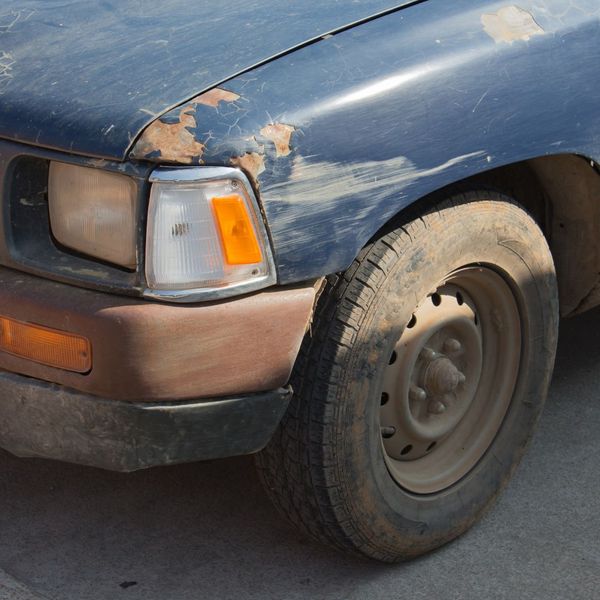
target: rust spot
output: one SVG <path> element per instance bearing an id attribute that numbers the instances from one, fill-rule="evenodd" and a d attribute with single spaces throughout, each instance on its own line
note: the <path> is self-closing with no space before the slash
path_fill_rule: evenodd
<path id="1" fill-rule="evenodd" d="M 276 156 L 279 157 L 289 155 L 291 151 L 290 146 L 291 135 L 295 131 L 295 127 L 286 124 L 274 123 L 263 127 L 260 131 L 261 135 L 273 142 L 276 149 Z"/>
<path id="2" fill-rule="evenodd" d="M 230 164 L 243 170 L 249 177 L 256 185 L 258 176 L 265 170 L 264 157 L 260 154 L 253 152 L 237 157 L 230 158 Z"/>
<path id="3" fill-rule="evenodd" d="M 188 103 L 193 104 L 201 104 L 217 108 L 220 102 L 234 102 L 240 98 L 240 96 L 233 92 L 217 87 L 195 97 Z"/>
<path id="4" fill-rule="evenodd" d="M 536 35 L 543 35 L 545 32 L 530 13 L 516 6 L 512 5 L 501 8 L 497 13 L 482 15 L 481 19 L 485 32 L 497 43 L 510 43 L 521 40 L 527 41 L 532 37 Z"/>
<path id="5" fill-rule="evenodd" d="M 196 140 L 189 128 L 196 128 L 196 121 L 189 106 L 185 106 L 179 113 L 179 123 L 165 123 L 158 119 L 148 126 L 133 148 L 132 156 L 136 158 L 146 158 L 158 151 L 162 160 L 190 164 L 195 157 L 203 156 L 204 145 Z"/>

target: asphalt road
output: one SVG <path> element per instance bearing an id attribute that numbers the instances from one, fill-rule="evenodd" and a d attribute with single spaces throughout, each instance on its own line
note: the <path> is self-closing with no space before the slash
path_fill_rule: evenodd
<path id="1" fill-rule="evenodd" d="M 600 599 L 600 310 L 562 324 L 558 360 L 548 405 L 530 452 L 494 511 L 461 539 L 419 560 L 391 567 L 344 557 L 301 537 L 276 515 L 260 489 L 250 457 L 160 469 L 125 475 L 38 460 L 20 460 L 0 452 L 0 600 L 66 599 L 91 600 L 120 598 L 154 600 L 205 599 L 329 599 L 342 600 L 443 599 Z"/>

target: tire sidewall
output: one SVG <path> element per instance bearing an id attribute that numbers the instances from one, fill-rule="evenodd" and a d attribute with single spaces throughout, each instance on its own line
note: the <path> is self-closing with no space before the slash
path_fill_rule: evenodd
<path id="1" fill-rule="evenodd" d="M 378 548 L 389 546 L 390 552 L 401 550 L 403 556 L 421 553 L 457 536 L 479 518 L 506 483 L 523 454 L 544 402 L 553 364 L 557 334 L 557 297 L 553 263 L 544 237 L 530 217 L 513 203 L 495 195 L 475 193 L 459 204 L 449 203 L 407 231 L 408 235 L 400 235 L 392 246 L 389 270 L 366 313 L 351 350 L 347 353 L 345 375 L 337 388 L 342 431 L 352 432 L 337 440 L 345 467 L 341 472 L 355 522 L 364 529 L 364 538 L 377 539 Z M 521 313 L 522 327 L 522 349 L 520 370 L 513 397 L 500 429 L 491 445 L 473 469 L 457 483 L 439 493 L 418 495 L 405 491 L 391 477 L 385 464 L 380 434 L 379 409 L 383 372 L 393 348 L 419 302 L 443 283 L 444 277 L 458 268 L 475 264 L 491 267 L 504 276 L 513 289 Z"/>

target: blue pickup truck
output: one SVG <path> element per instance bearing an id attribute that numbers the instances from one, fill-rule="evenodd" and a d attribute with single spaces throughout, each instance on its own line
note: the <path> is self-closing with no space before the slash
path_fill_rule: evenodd
<path id="1" fill-rule="evenodd" d="M 16 455 L 51 458 L 120 471 L 253 453 L 266 490 L 279 510 L 306 533 L 339 549 L 384 561 L 406 559 L 442 545 L 465 531 L 490 507 L 521 459 L 543 406 L 552 372 L 560 316 L 572 316 L 600 303 L 600 5 L 599 0 L 352 0 L 153 1 L 4 0 L 0 9 L 0 446 Z"/>

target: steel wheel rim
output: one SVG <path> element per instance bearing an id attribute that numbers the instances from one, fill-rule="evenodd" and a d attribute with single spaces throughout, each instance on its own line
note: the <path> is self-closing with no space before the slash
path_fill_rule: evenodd
<path id="1" fill-rule="evenodd" d="M 460 269 L 448 275 L 417 307 L 390 355 L 384 374 L 381 398 L 380 421 L 382 448 L 388 470 L 397 484 L 411 492 L 419 494 L 435 493 L 452 486 L 467 474 L 482 458 L 499 430 L 512 398 L 518 375 L 521 355 L 521 319 L 514 293 L 507 280 L 491 268 L 474 266 Z"/>

